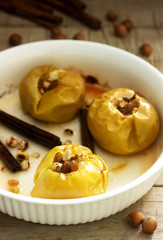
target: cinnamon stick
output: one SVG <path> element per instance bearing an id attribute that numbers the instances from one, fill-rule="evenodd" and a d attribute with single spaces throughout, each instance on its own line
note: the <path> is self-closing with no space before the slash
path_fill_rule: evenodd
<path id="1" fill-rule="evenodd" d="M 19 2 L 15 0 L 10 0 L 9 2 L 1 1 L 0 2 L 0 9 L 1 9 L 9 13 L 23 17 L 36 22 L 46 27 L 48 27 L 48 23 L 50 23 L 50 28 L 52 25 L 53 24 L 59 24 L 62 22 L 62 18 L 59 16 L 47 12 L 30 5 L 23 1 L 24 2 Z"/>
<path id="2" fill-rule="evenodd" d="M 22 0 L 27 4 L 32 5 L 37 8 L 44 11 L 51 13 L 53 12 L 53 7 L 44 3 L 39 2 L 36 0 Z"/>
<path id="3" fill-rule="evenodd" d="M 90 134 L 87 123 L 87 114 L 88 110 L 86 108 L 82 108 L 80 111 L 80 117 L 81 127 L 81 131 L 82 145 L 87 147 L 93 152 L 94 152 L 94 148 L 92 135 Z"/>
<path id="4" fill-rule="evenodd" d="M 20 171 L 22 169 L 21 166 L 13 156 L 3 144 L 0 140 L 0 158 L 10 171 L 15 172 Z"/>
<path id="5" fill-rule="evenodd" d="M 19 119 L 1 110 L 0 111 L 0 121 L 4 124 L 26 136 L 32 140 L 37 142 L 41 144 L 50 148 L 52 148 L 56 146 L 61 145 L 62 143 L 59 137 L 53 134 L 39 128 L 26 122 Z"/>
<path id="6" fill-rule="evenodd" d="M 79 0 L 59 0 L 70 6 L 78 9 L 83 10 L 86 8 L 86 4 L 83 2 Z"/>
<path id="7" fill-rule="evenodd" d="M 101 23 L 100 19 L 96 18 L 96 17 L 89 14 L 81 10 L 72 8 L 64 3 L 64 2 L 57 0 L 42 0 L 40 1 L 48 4 L 52 6 L 60 11 L 77 20 L 81 22 L 91 28 L 95 30 L 97 30 L 101 28 Z"/>

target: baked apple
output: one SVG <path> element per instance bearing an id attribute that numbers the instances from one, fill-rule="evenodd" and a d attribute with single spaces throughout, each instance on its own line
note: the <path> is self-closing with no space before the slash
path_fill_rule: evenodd
<path id="1" fill-rule="evenodd" d="M 108 169 L 105 163 L 99 156 L 92 153 L 91 150 L 86 147 L 75 144 L 70 145 L 66 145 L 58 146 L 54 148 L 44 157 L 35 173 L 34 179 L 35 185 L 31 193 L 32 197 L 40 198 L 55 199 L 66 199 L 88 197 L 94 195 L 100 194 L 105 192 L 108 182 Z"/>
<path id="2" fill-rule="evenodd" d="M 20 98 L 23 108 L 25 112 L 31 114 L 34 118 L 45 121 L 59 123 L 68 121 L 74 118 L 77 114 L 83 103 L 84 99 L 85 90 L 84 79 L 80 75 L 76 73 L 63 70 L 59 70 L 51 66 L 42 66 L 34 68 L 31 72 L 30 71 L 27 75 L 21 82 L 19 88 Z"/>
<path id="3" fill-rule="evenodd" d="M 139 152 L 151 145 L 156 138 L 159 132 L 160 127 L 158 114 L 153 106 L 144 98 L 135 93 L 133 90 L 125 88 L 119 88 L 106 92 L 94 99 L 93 103 L 90 106 L 88 112 L 88 126 L 90 131 L 94 138 L 101 147 L 107 151 L 114 153 L 123 155 L 128 154 Z"/>

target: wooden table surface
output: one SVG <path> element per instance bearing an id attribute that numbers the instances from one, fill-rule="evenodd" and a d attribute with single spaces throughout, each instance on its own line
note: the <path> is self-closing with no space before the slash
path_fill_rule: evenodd
<path id="1" fill-rule="evenodd" d="M 137 239 L 142 240 L 146 239 L 155 240 L 163 240 L 163 173 L 153 187 L 144 197 L 128 208 L 114 215 L 104 219 L 90 223 L 66 226 L 51 226 L 31 223 L 11 217 L 0 212 L 0 239 L 3 240 L 35 239 L 62 240 L 77 240 L 75 239 L 87 240 L 91 239 L 96 240 L 100 239 L 119 240 L 132 240 Z M 141 57 L 139 51 L 139 47 L 146 42 L 151 44 L 153 48 L 153 53 L 148 57 L 143 58 L 150 63 L 163 73 L 163 0 L 108 0 L 93 0 L 85 1 L 87 4 L 87 11 L 92 14 L 99 17 L 102 21 L 102 29 L 97 31 L 91 30 L 80 23 L 60 13 L 64 20 L 61 26 L 62 32 L 65 33 L 68 39 L 72 39 L 74 34 L 80 32 L 84 34 L 87 40 L 103 43 L 124 49 Z M 50 39 L 50 31 L 27 20 L 14 16 L 5 13 L 0 10 L 0 51 L 9 48 L 8 39 L 11 34 L 16 32 L 22 35 L 23 43 L 27 43 L 37 41 Z M 137 229 L 131 227 L 126 224 L 125 218 L 132 210 L 138 210 L 143 212 L 146 216 L 151 215 L 156 217 L 158 222 L 157 230 L 152 234 L 146 234 L 142 232 L 141 227 Z M 134 24 L 134 29 L 124 38 L 118 38 L 114 36 L 112 23 L 106 21 L 105 17 L 107 10 L 116 10 L 119 14 L 118 22 L 128 18 L 132 20 Z"/>

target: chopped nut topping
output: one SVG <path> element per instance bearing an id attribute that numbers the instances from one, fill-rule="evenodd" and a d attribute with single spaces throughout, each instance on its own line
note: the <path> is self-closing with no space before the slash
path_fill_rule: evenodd
<path id="1" fill-rule="evenodd" d="M 63 161 L 70 160 L 72 156 L 72 154 L 70 150 L 66 150 L 64 154 L 63 155 Z"/>
<path id="2" fill-rule="evenodd" d="M 74 160 L 72 160 L 71 167 L 71 171 L 77 171 L 79 168 L 78 162 Z"/>
<path id="3" fill-rule="evenodd" d="M 61 172 L 62 163 L 56 162 L 54 162 L 52 166 L 52 170 L 57 172 Z"/>
<path id="4" fill-rule="evenodd" d="M 18 143 L 18 141 L 16 137 L 12 136 L 10 137 L 8 137 L 6 141 L 6 144 L 10 147 L 16 147 Z"/>
<path id="5" fill-rule="evenodd" d="M 73 131 L 70 129 L 68 128 L 63 131 L 68 135 L 73 135 Z"/>
<path id="6" fill-rule="evenodd" d="M 14 187 L 10 187 L 9 190 L 11 192 L 17 194 L 20 192 L 20 188 L 16 186 L 12 186 Z"/>
<path id="7" fill-rule="evenodd" d="M 68 145 L 72 144 L 72 141 L 71 140 L 67 140 L 62 144 L 64 145 Z"/>
<path id="8" fill-rule="evenodd" d="M 117 99 L 116 99 L 115 103 L 114 103 L 117 108 L 122 114 L 127 115 L 132 114 L 138 110 L 139 104 L 135 97 L 135 95 L 130 99 L 126 97 Z"/>
<path id="9" fill-rule="evenodd" d="M 86 107 L 89 107 L 93 101 L 92 99 L 88 99 L 85 103 Z"/>
<path id="10" fill-rule="evenodd" d="M 62 164 L 61 171 L 63 173 L 70 173 L 71 171 L 71 162 L 70 161 L 66 161 Z"/>
<path id="11" fill-rule="evenodd" d="M 85 77 L 86 82 L 90 83 L 91 84 L 98 84 L 98 80 L 93 76 L 89 75 Z"/>
<path id="12" fill-rule="evenodd" d="M 53 171 L 65 173 L 69 173 L 75 171 L 77 171 L 79 168 L 78 154 L 77 154 L 73 156 L 72 155 L 71 151 L 70 150 L 66 150 L 64 154 L 63 155 L 59 152 L 56 153 L 54 158 L 54 162 L 51 168 L 52 168 Z M 65 159 L 64 157 L 65 155 Z"/>
<path id="13" fill-rule="evenodd" d="M 58 71 L 54 71 L 50 74 L 45 74 L 39 79 L 38 86 L 39 92 L 42 94 L 49 90 L 50 90 L 57 87 L 59 83 L 58 78 Z"/>
<path id="14" fill-rule="evenodd" d="M 26 170 L 29 169 L 30 165 L 29 161 L 27 160 L 23 160 L 20 164 L 22 168 L 22 170 Z"/>
<path id="15" fill-rule="evenodd" d="M 19 185 L 19 181 L 15 179 L 9 179 L 8 181 L 8 185 L 11 186 L 18 186 Z"/>
<path id="16" fill-rule="evenodd" d="M 39 158 L 40 157 L 40 153 L 36 152 L 35 152 L 31 154 L 31 157 L 35 158 Z"/>
<path id="17" fill-rule="evenodd" d="M 70 160 L 77 160 L 78 158 L 78 154 L 74 154 L 76 155 L 72 156 Z"/>
<path id="18" fill-rule="evenodd" d="M 63 155 L 59 152 L 58 151 L 55 155 L 54 160 L 54 162 L 59 162 L 63 161 Z"/>
<path id="19" fill-rule="evenodd" d="M 25 139 L 23 139 L 19 142 L 18 147 L 20 150 L 24 150 L 27 149 L 28 145 L 28 141 Z"/>
<path id="20" fill-rule="evenodd" d="M 24 160 L 28 160 L 29 158 L 29 154 L 28 153 L 21 150 L 19 150 L 17 154 L 17 160 L 21 162 Z"/>
<path id="21" fill-rule="evenodd" d="M 7 169 L 4 165 L 1 169 L 2 172 L 6 172 L 7 170 Z"/>

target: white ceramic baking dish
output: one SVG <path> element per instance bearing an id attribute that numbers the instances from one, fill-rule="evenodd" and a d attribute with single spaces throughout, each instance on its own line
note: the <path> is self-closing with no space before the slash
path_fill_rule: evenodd
<path id="1" fill-rule="evenodd" d="M 17 86 L 24 75 L 34 67 L 41 65 L 51 64 L 59 68 L 69 67 L 78 69 L 81 73 L 93 75 L 99 78 L 102 83 L 108 83 L 111 88 L 126 87 L 133 89 L 144 95 L 147 99 L 153 103 L 159 113 L 161 126 L 163 122 L 163 111 L 162 107 L 163 99 L 163 78 L 161 73 L 151 65 L 140 58 L 133 55 L 125 51 L 106 45 L 90 42 L 68 40 L 56 41 L 44 41 L 27 44 L 0 52 L 0 71 L 1 75 L 0 82 L 1 92 L 7 86 Z M 106 193 L 99 195 L 85 198 L 75 199 L 52 200 L 46 199 L 39 199 L 12 193 L 0 188 L 0 209 L 2 212 L 27 221 L 38 222 L 44 224 L 55 224 L 59 225 L 64 224 L 76 224 L 89 222 L 107 217 L 122 210 L 142 197 L 153 185 L 163 169 L 163 149 L 162 145 L 163 133 L 162 128 L 158 139 L 159 145 L 159 152 L 154 162 L 145 172 L 134 179 L 132 179 L 112 189 L 107 189 Z M 123 175 L 120 175 L 117 181 L 123 183 Z M 129 171 L 134 174 L 134 165 L 131 165 Z M 16 113 L 17 109 L 12 108 L 12 104 L 9 109 Z M 114 155 L 108 155 L 108 159 L 113 158 L 114 160 Z M 2 173 L 0 176 L 2 181 L 3 176 Z M 99 152 L 101 151 L 96 147 Z M 0 125 L 0 128 L 4 127 Z"/>

